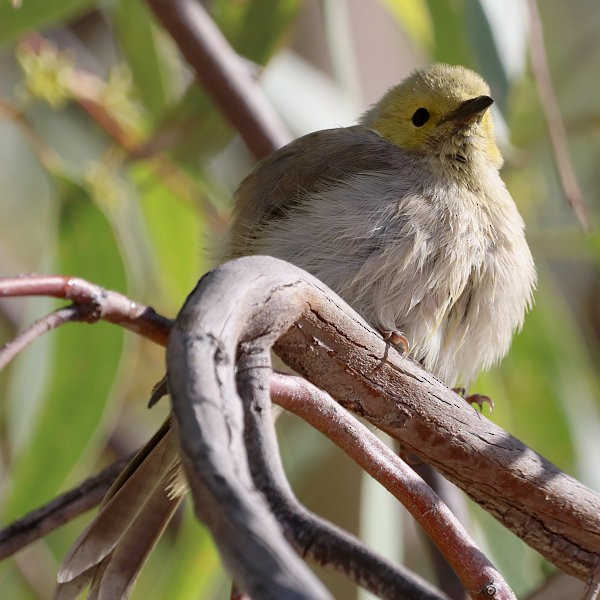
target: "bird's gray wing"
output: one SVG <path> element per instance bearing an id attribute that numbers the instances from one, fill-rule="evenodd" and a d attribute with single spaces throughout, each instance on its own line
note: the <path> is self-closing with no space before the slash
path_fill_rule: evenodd
<path id="1" fill-rule="evenodd" d="M 366 127 L 360 125 L 352 127 L 324 130 L 304 136 L 287 145 L 259 163 L 238 188 L 235 197 L 231 238 L 224 259 L 230 259 L 247 253 L 248 241 L 256 230 L 269 221 L 281 219 L 308 194 L 323 191 L 355 174 L 389 170 L 397 166 L 400 149 Z"/>

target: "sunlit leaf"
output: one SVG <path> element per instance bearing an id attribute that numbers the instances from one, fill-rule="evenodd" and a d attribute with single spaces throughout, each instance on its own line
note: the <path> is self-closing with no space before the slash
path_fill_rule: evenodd
<path id="1" fill-rule="evenodd" d="M 479 69 L 494 91 L 494 96 L 502 113 L 506 112 L 508 95 L 512 80 L 522 75 L 525 69 L 527 57 L 528 29 L 527 13 L 523 3 L 518 0 L 512 0 L 500 3 L 488 0 L 467 0 L 466 7 L 467 30 L 476 56 Z"/>
<path id="2" fill-rule="evenodd" d="M 71 323 L 55 332 L 53 369 L 49 379 L 45 404 L 38 414 L 35 425 L 31 429 L 29 444 L 23 447 L 12 467 L 12 491 L 6 507 L 6 519 L 14 518 L 48 499 L 54 494 L 94 438 L 119 366 L 123 342 L 123 331 L 114 326 L 102 323 L 91 326 Z M 121 290 L 126 289 L 123 265 L 111 230 L 106 220 L 81 187 L 67 179 L 57 180 L 62 202 L 59 230 L 60 237 L 56 263 L 58 272 L 82 276 L 100 285 Z"/>
<path id="3" fill-rule="evenodd" d="M 254 0 L 249 2 L 239 29 L 230 40 L 235 49 L 243 56 L 259 64 L 264 64 L 270 57 L 293 22 L 302 4 L 299 0 Z"/>
<path id="4" fill-rule="evenodd" d="M 135 176 L 138 181 L 151 181 L 152 185 L 143 186 L 144 193 L 140 200 L 142 210 L 159 269 L 160 289 L 156 290 L 167 304 L 169 310 L 174 311 L 182 304 L 185 298 L 196 282 L 210 264 L 203 249 L 207 244 L 206 233 L 201 213 L 195 206 L 176 196 L 172 190 L 146 169 L 139 167 Z"/>
<path id="5" fill-rule="evenodd" d="M 460 0 L 450 0 L 441 2 L 437 0 L 427 0 L 434 28 L 435 44 L 432 59 L 438 61 L 470 67 L 474 67 L 474 60 L 465 29 L 465 17 L 464 2 Z"/>
<path id="6" fill-rule="evenodd" d="M 140 98 L 146 108 L 155 116 L 160 115 L 164 110 L 172 94 L 172 76 L 169 72 L 169 64 L 165 61 L 169 54 L 165 51 L 168 42 L 156 27 L 147 4 L 142 0 L 120 0 L 115 3 L 114 14 L 116 29 L 121 47 L 131 69 Z"/>
<path id="7" fill-rule="evenodd" d="M 501 63 L 510 80 L 521 76 L 525 71 L 527 64 L 529 37 L 529 19 L 526 4 L 519 0 L 510 0 L 500 3 L 490 0 L 477 0 L 490 25 L 491 33 Z"/>
<path id="8" fill-rule="evenodd" d="M 380 0 L 382 4 L 386 6 L 390 12 L 403 27 L 406 31 L 417 44 L 429 50 L 434 45 L 434 27 L 431 14 L 428 5 L 427 0 Z"/>
<path id="9" fill-rule="evenodd" d="M 302 5 L 301 0 L 250 0 L 246 2 L 233 2 L 226 0 L 218 0 L 212 3 L 212 14 L 216 22 L 237 52 L 243 56 L 259 64 L 264 64 L 270 57 L 291 25 Z"/>

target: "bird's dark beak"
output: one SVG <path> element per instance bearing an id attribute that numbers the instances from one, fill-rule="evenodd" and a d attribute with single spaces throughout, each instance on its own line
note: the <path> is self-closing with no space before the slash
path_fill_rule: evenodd
<path id="1" fill-rule="evenodd" d="M 457 109 L 453 111 L 440 121 L 440 124 L 449 121 L 455 121 L 464 122 L 478 116 L 483 114 L 494 102 L 492 98 L 486 95 L 483 95 L 464 101 Z"/>

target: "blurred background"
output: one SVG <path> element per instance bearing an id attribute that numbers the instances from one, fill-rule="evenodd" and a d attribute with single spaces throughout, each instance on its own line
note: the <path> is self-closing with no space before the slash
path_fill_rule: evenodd
<path id="1" fill-rule="evenodd" d="M 194 79 L 184 60 L 142 0 L 0 0 L 0 277 L 29 272 L 77 275 L 150 305 L 172 318 L 199 277 L 212 266 L 211 256 L 226 232 L 232 192 L 255 160 Z M 527 223 L 528 238 L 540 273 L 535 305 L 503 365 L 480 377 L 473 390 L 492 396 L 497 407 L 491 419 L 596 491 L 600 489 L 600 269 L 600 235 L 584 232 L 565 199 L 553 160 L 548 130 L 530 60 L 531 21 L 526 1 L 516 0 L 215 0 L 204 3 L 234 48 L 249 62 L 268 98 L 295 137 L 317 129 L 352 124 L 367 106 L 416 67 L 438 60 L 472 67 L 490 81 L 505 164 L 503 176 Z M 3 526 L 144 443 L 168 412 L 166 401 L 149 411 L 145 408 L 150 390 L 164 372 L 163 349 L 102 322 L 93 326 L 71 324 L 39 340 L 0 374 L 0 513 Z M 360 536 L 379 551 L 431 578 L 432 567 L 421 535 L 405 511 L 335 447 L 297 419 L 286 414 L 280 425 L 281 450 L 292 485 L 308 507 Z M 597 156 L 600 150 L 600 14 L 595 0 L 540 2 L 550 73 L 567 134 L 570 158 L 593 217 L 598 216 L 600 179 Z M 167 531 L 142 573 L 132 598 L 207 599 L 228 597 L 229 583 L 210 538 L 186 505 Z M 0 564 L 1 596 L 16 599 L 50 598 L 59 561 L 92 514 L 88 513 Z M 554 568 L 478 508 L 468 504 L 468 528 L 520 597 L 526 597 Z M 0 302 L 0 344 L 60 303 L 44 298 Z M 336 598 L 367 598 L 338 575 L 322 575 Z"/>

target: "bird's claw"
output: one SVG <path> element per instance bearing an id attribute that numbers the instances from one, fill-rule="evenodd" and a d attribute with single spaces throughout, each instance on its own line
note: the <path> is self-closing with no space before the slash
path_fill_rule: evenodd
<path id="1" fill-rule="evenodd" d="M 471 395 L 465 396 L 466 392 L 465 388 L 460 387 L 458 388 L 454 388 L 454 391 L 459 395 L 470 405 L 476 404 L 479 408 L 479 412 L 483 412 L 483 404 L 488 403 L 490 415 L 492 413 L 495 407 L 493 400 L 489 397 L 485 395 L 476 393 Z"/>
<path id="2" fill-rule="evenodd" d="M 403 349 L 402 354 L 405 358 L 409 352 L 409 343 L 407 338 L 401 331 L 395 330 L 380 330 L 382 334 L 385 341 L 389 342 L 393 345 L 397 347 L 402 345 Z"/>

